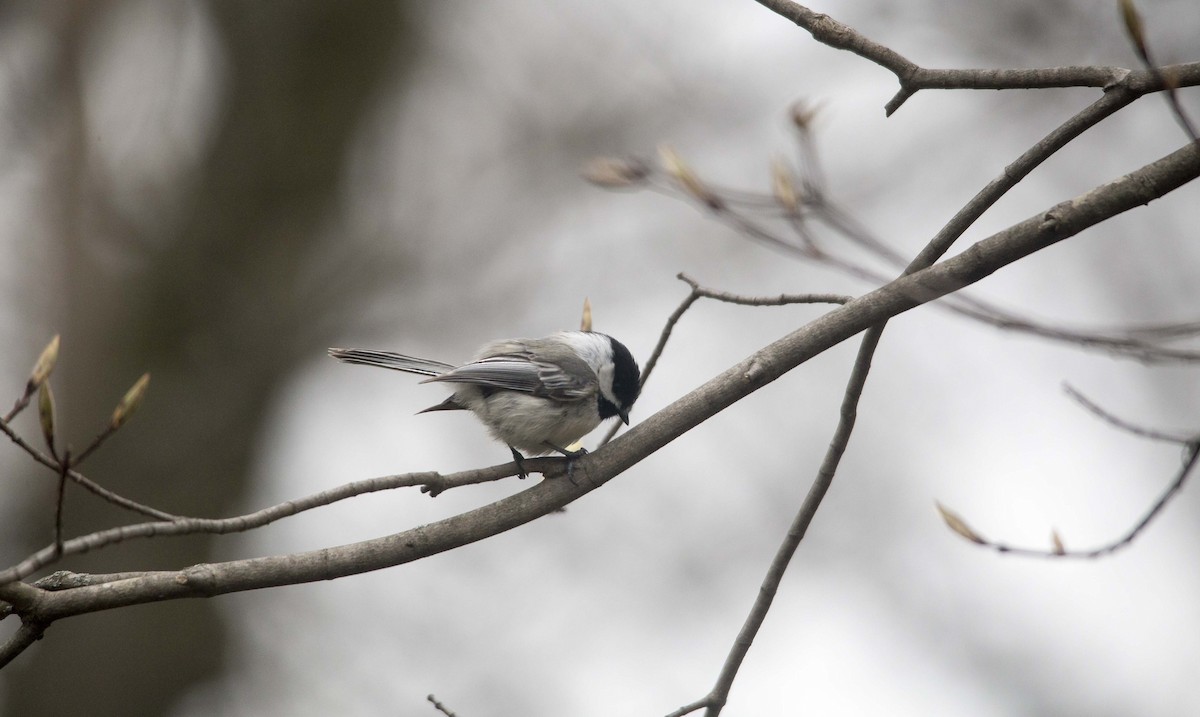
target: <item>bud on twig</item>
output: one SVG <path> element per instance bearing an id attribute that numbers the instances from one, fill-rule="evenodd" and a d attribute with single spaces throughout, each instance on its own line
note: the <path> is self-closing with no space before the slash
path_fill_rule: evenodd
<path id="1" fill-rule="evenodd" d="M 1066 551 L 1064 543 L 1057 530 L 1052 530 L 1051 538 L 1053 547 L 1053 551 L 1055 555 L 1065 555 Z"/>
<path id="2" fill-rule="evenodd" d="M 625 159 L 609 157 L 596 157 L 589 162 L 583 172 L 583 177 L 588 181 L 599 186 L 607 188 L 622 188 L 641 183 L 649 175 L 649 169 L 642 161 L 635 159 Z"/>
<path id="3" fill-rule="evenodd" d="M 58 356 L 60 339 L 59 335 L 55 335 L 43 351 L 36 362 L 28 380 L 24 391 L 14 404 L 12 408 L 0 421 L 7 424 L 28 405 L 33 395 L 48 378 L 52 372 Z"/>
<path id="4" fill-rule="evenodd" d="M 699 178 L 673 149 L 666 145 L 660 145 L 659 154 L 664 170 L 679 182 L 686 192 L 713 209 L 720 209 L 723 205 L 719 197 L 708 190 Z"/>
<path id="5" fill-rule="evenodd" d="M 777 157 L 772 161 L 772 185 L 775 198 L 790 213 L 796 213 L 799 207 L 799 196 L 790 170 L 784 161 Z"/>
<path id="6" fill-rule="evenodd" d="M 113 412 L 109 426 L 114 430 L 124 424 L 141 403 L 148 386 L 150 374 L 146 373 L 141 376 L 127 392 Z"/>
<path id="7" fill-rule="evenodd" d="M 962 537 L 974 543 L 982 545 L 987 542 L 978 534 L 959 516 L 946 508 L 940 502 L 935 504 L 937 509 L 947 526 Z"/>
<path id="8" fill-rule="evenodd" d="M 799 101 L 792 105 L 790 113 L 790 117 L 793 124 L 799 131 L 807 133 L 811 130 L 811 125 L 820 109 L 820 103 L 812 104 L 803 101 Z"/>
<path id="9" fill-rule="evenodd" d="M 31 394 L 41 386 L 50 375 L 55 366 L 59 351 L 60 341 L 60 335 L 55 335 L 45 348 L 37 360 L 31 373 L 27 386 L 27 392 Z"/>
<path id="10" fill-rule="evenodd" d="M 40 423 L 44 439 L 49 450 L 52 455 L 56 455 L 55 440 L 55 409 L 53 395 L 49 384 L 44 378 L 38 388 L 39 394 L 38 404 Z"/>
<path id="11" fill-rule="evenodd" d="M 589 298 L 585 298 L 581 322 L 581 331 L 588 332 L 592 331 L 592 312 Z"/>

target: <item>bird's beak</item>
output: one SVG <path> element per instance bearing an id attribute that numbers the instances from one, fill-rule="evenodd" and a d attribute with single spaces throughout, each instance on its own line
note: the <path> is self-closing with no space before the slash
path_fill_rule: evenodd
<path id="1" fill-rule="evenodd" d="M 627 409 L 618 409 L 618 415 L 622 421 L 625 425 L 629 425 L 629 417 Z"/>

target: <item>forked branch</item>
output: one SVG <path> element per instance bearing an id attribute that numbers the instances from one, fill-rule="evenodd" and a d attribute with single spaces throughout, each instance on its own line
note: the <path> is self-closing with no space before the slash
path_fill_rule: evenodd
<path id="1" fill-rule="evenodd" d="M 1200 83 L 1200 63 L 1190 63 L 1160 68 L 1152 67 L 1149 56 L 1143 56 L 1150 68 L 1139 72 L 1117 67 L 1085 66 L 1027 69 L 931 69 L 922 67 L 889 48 L 868 38 L 847 25 L 790 0 L 755 0 L 760 4 L 807 31 L 819 42 L 833 48 L 849 51 L 891 71 L 900 83 L 900 90 L 884 107 L 888 117 L 918 91 L 924 89 L 1019 90 L 1074 87 L 1094 87 L 1108 90 L 1124 85 L 1141 93 L 1170 90 Z"/>

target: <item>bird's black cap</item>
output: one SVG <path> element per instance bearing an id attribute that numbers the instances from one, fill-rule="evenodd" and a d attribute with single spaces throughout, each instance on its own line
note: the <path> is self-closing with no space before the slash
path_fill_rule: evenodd
<path id="1" fill-rule="evenodd" d="M 628 425 L 628 413 L 640 394 L 640 371 L 637 363 L 626 346 L 619 341 L 609 336 L 612 346 L 614 366 L 613 382 L 612 391 L 618 402 L 615 413 Z"/>

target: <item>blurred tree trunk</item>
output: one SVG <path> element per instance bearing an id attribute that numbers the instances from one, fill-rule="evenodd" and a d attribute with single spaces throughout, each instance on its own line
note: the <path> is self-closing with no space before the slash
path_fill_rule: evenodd
<path id="1" fill-rule="evenodd" d="M 313 292 L 306 286 L 332 225 L 347 150 L 368 111 L 410 63 L 411 29 L 396 2 L 229 2 L 209 4 L 225 55 L 227 79 L 209 153 L 190 177 L 182 213 L 164 236 L 104 236 L 105 188 L 88 169 L 81 66 L 88 35 L 118 3 L 52 4 L 43 14 L 60 44 L 48 121 L 58 124 L 52 205 L 55 275 L 45 277 L 43 290 L 55 296 L 64 347 L 54 382 L 67 434 L 78 447 L 101 427 L 120 396 L 144 370 L 154 374 L 148 397 L 136 417 L 84 468 L 85 472 L 125 495 L 177 514 L 225 516 L 240 506 L 270 400 L 295 367 L 324 351 L 321 312 L 332 295 L 352 299 L 353 276 L 340 283 L 347 293 Z M 225 648 L 217 601 L 184 601 L 85 617 L 51 629 L 45 639 L 6 672 L 4 715 L 154 715 L 166 713 L 189 688 L 218 674 Z M 76 571 L 178 567 L 210 559 L 213 540 L 187 539 L 138 542 L 61 566 Z M 135 518 L 73 490 L 66 506 L 70 534 Z M 43 499 L 30 525 L 49 525 L 50 503 Z M 41 533 L 30 547 L 44 545 L 50 535 Z"/>

